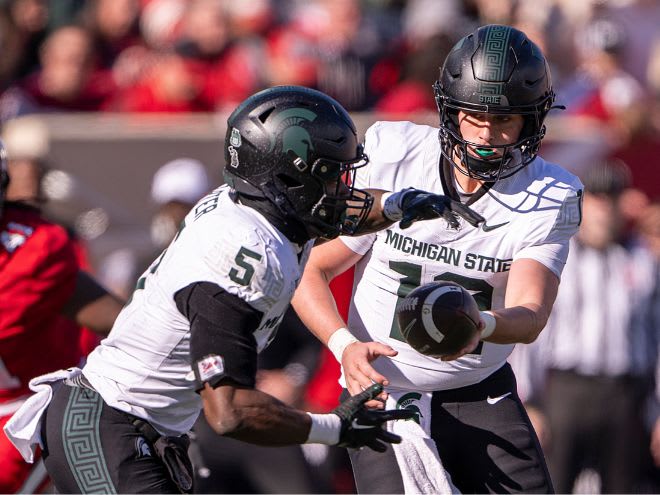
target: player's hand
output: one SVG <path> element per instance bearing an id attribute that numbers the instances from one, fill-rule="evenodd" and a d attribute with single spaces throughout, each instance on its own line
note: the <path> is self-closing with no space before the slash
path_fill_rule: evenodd
<path id="1" fill-rule="evenodd" d="M 443 217 L 453 229 L 458 229 L 460 225 L 458 220 L 458 216 L 462 217 L 473 226 L 477 227 L 484 219 L 481 215 L 459 202 L 442 195 L 434 194 L 415 189 L 410 189 L 402 192 L 401 205 L 402 218 L 399 225 L 402 229 L 406 229 L 416 221 L 432 219 Z"/>
<path id="2" fill-rule="evenodd" d="M 473 353 L 479 344 L 481 335 L 481 331 L 483 327 L 483 322 L 480 322 L 480 326 L 479 331 L 477 331 L 461 350 L 455 354 L 443 356 L 441 359 L 443 361 L 451 361 L 459 358 L 467 354 Z"/>
<path id="3" fill-rule="evenodd" d="M 381 428 L 386 421 L 408 419 L 415 417 L 415 412 L 407 409 L 380 411 L 369 410 L 364 407 L 365 403 L 377 397 L 383 390 L 382 384 L 375 383 L 359 394 L 351 397 L 344 401 L 331 412 L 341 417 L 341 431 L 338 446 L 349 448 L 358 448 L 366 446 L 378 452 L 386 452 L 388 443 L 401 443 L 401 437 Z"/>
<path id="4" fill-rule="evenodd" d="M 347 388 L 350 394 L 354 396 L 359 394 L 375 383 L 381 384 L 385 386 L 389 383 L 386 378 L 375 370 L 370 363 L 381 356 L 391 357 L 397 355 L 397 351 L 387 345 L 376 342 L 356 342 L 347 346 L 342 355 L 342 366 Z M 366 403 L 366 407 L 376 409 L 384 409 L 384 404 L 387 399 L 388 395 L 384 390 Z"/>

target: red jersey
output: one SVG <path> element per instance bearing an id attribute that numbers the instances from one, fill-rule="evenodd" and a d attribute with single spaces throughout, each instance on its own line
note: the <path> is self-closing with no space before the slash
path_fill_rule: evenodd
<path id="1" fill-rule="evenodd" d="M 0 223 L 0 409 L 8 409 L 10 402 L 28 393 L 28 383 L 31 378 L 58 369 L 78 364 L 81 352 L 78 345 L 79 329 L 76 325 L 60 325 L 60 311 L 73 293 L 78 266 L 74 245 L 65 229 L 43 219 L 35 209 L 6 204 Z"/>

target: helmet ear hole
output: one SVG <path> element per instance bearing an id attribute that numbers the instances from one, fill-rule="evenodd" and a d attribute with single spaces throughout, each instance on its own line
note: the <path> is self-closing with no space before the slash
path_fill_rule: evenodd
<path id="1" fill-rule="evenodd" d="M 273 111 L 274 110 L 274 106 L 273 108 L 269 108 L 264 112 L 259 115 L 258 118 L 261 122 L 262 124 L 265 123 L 268 118 Z"/>

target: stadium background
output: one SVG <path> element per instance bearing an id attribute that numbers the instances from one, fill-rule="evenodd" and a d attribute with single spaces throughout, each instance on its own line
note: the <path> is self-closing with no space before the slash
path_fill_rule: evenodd
<path id="1" fill-rule="evenodd" d="M 0 122 L 10 155 L 31 157 L 47 167 L 43 185 L 45 214 L 73 229 L 87 252 L 91 271 L 97 272 L 110 253 L 125 249 L 146 257 L 154 252 L 149 227 L 157 207 L 151 196 L 151 179 L 163 164 L 184 156 L 202 161 L 214 186 L 223 182 L 225 118 L 237 102 L 258 89 L 277 84 L 304 84 L 328 92 L 349 109 L 361 134 L 375 120 L 410 120 L 435 126 L 437 120 L 431 88 L 441 62 L 454 42 L 480 24 L 501 23 L 519 27 L 544 49 L 550 64 L 558 103 L 568 106 L 566 111 L 551 113 L 541 154 L 579 174 L 610 157 L 622 158 L 631 169 L 634 189 L 625 213 L 632 233 L 652 214 L 656 220 L 644 233 L 660 258 L 660 1 L 653 0 L 310 0 L 0 0 Z M 581 490 L 598 490 L 598 481 L 588 480 Z M 47 84 L 60 77 L 60 84 Z"/>

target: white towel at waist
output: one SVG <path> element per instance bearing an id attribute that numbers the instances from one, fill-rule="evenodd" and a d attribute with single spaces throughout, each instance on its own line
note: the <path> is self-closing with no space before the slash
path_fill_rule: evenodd
<path id="1" fill-rule="evenodd" d="M 406 494 L 457 494 L 461 492 L 452 484 L 450 475 L 444 469 L 434 441 L 430 437 L 431 403 L 432 393 L 401 391 L 388 389 L 389 396 L 386 405 L 386 409 L 406 408 L 418 411 L 419 424 L 415 420 L 397 421 L 388 422 L 388 430 L 401 436 L 403 441 L 399 444 L 393 444 L 393 448 L 401 473 Z"/>
<path id="2" fill-rule="evenodd" d="M 60 370 L 34 378 L 29 383 L 29 388 L 36 393 L 29 397 L 4 426 L 5 434 L 22 455 L 26 462 L 30 463 L 34 462 L 34 457 L 37 445 L 43 447 L 41 436 L 41 427 L 42 417 L 53 396 L 52 383 L 72 378 L 81 374 L 81 370 L 77 368 L 71 368 L 66 370 Z"/>

